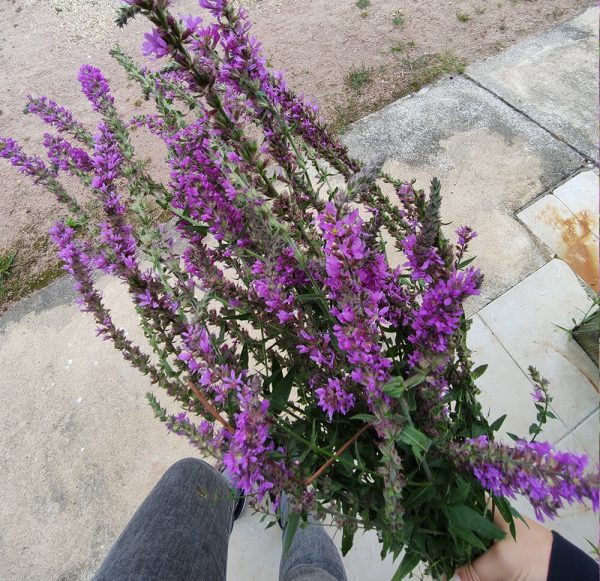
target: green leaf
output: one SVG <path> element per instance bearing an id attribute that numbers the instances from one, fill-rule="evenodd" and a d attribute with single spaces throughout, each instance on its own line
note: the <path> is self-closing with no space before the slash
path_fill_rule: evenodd
<path id="1" fill-rule="evenodd" d="M 529 426 L 529 434 L 533 435 L 534 434 L 539 434 L 541 430 L 540 429 L 538 425 L 539 424 L 533 423 Z"/>
<path id="2" fill-rule="evenodd" d="M 474 381 L 475 380 L 476 380 L 484 374 L 488 367 L 488 366 L 489 365 L 485 364 L 479 366 L 473 370 L 471 374 Z"/>
<path id="3" fill-rule="evenodd" d="M 503 424 L 508 414 L 504 414 L 498 418 L 491 424 L 490 429 L 494 432 L 499 430 Z"/>
<path id="4" fill-rule="evenodd" d="M 513 433 L 507 432 L 507 435 L 514 441 L 520 440 L 521 438 Z"/>
<path id="5" fill-rule="evenodd" d="M 341 548 L 342 555 L 345 556 L 351 549 L 353 545 L 354 534 L 349 526 L 344 526 L 343 528 Z"/>
<path id="6" fill-rule="evenodd" d="M 396 399 L 401 397 L 406 388 L 404 381 L 404 379 L 400 376 L 394 378 L 384 385 L 383 392 L 392 397 Z"/>
<path id="7" fill-rule="evenodd" d="M 423 382 L 424 378 L 425 380 L 426 374 L 424 373 L 418 373 L 405 380 L 405 385 L 406 389 L 409 389 L 418 385 Z"/>
<path id="8" fill-rule="evenodd" d="M 458 485 L 453 492 L 450 503 L 456 505 L 464 503 L 468 497 L 471 489 L 471 485 L 467 482 L 461 479 L 458 481 Z"/>
<path id="9" fill-rule="evenodd" d="M 449 531 L 454 534 L 459 538 L 465 541 L 471 545 L 476 547 L 484 551 L 488 548 L 485 545 L 473 532 L 468 529 L 461 527 L 450 526 Z"/>
<path id="10" fill-rule="evenodd" d="M 481 537 L 488 539 L 504 539 L 505 533 L 489 520 L 485 517 L 473 509 L 465 505 L 459 505 L 457 506 L 451 506 L 447 509 L 452 525 L 456 528 L 464 528 L 472 531 L 476 533 Z"/>
<path id="11" fill-rule="evenodd" d="M 250 313 L 238 313 L 240 314 L 233 315 L 226 317 L 222 317 L 222 320 L 248 320 L 252 317 Z"/>
<path id="12" fill-rule="evenodd" d="M 428 485 L 422 488 L 415 494 L 407 495 L 403 503 L 404 508 L 408 510 L 419 506 L 427 503 L 434 497 L 435 493 L 435 489 L 430 483 Z M 405 539 L 406 537 L 406 531 L 404 531 Z M 403 491 L 403 497 L 405 494 Z"/>
<path id="13" fill-rule="evenodd" d="M 464 268 L 473 262 L 476 258 L 476 256 L 470 258 L 460 262 L 458 265 L 459 270 L 460 269 Z"/>
<path id="14" fill-rule="evenodd" d="M 247 344 L 244 344 L 244 346 L 241 352 L 240 357 L 240 364 L 242 369 L 248 369 L 249 353 Z"/>
<path id="15" fill-rule="evenodd" d="M 281 379 L 273 388 L 271 399 L 271 402 L 279 409 L 284 409 L 288 401 L 296 374 L 296 370 L 293 366 L 289 371 L 286 376 Z"/>
<path id="16" fill-rule="evenodd" d="M 413 552 L 407 551 L 404 556 L 401 562 L 392 579 L 392 581 L 400 581 L 406 577 L 417 566 L 420 561 L 418 554 Z"/>
<path id="17" fill-rule="evenodd" d="M 512 508 L 510 504 L 504 497 L 499 497 L 492 494 L 493 501 L 495 506 L 509 526 L 509 529 L 514 540 L 516 537 L 516 530 L 514 521 L 514 517 Z"/>
<path id="18" fill-rule="evenodd" d="M 321 296 L 317 294 L 308 293 L 306 294 L 297 295 L 297 299 L 299 299 L 301 303 L 305 303 L 316 302 L 322 300 L 322 296 Z"/>
<path id="19" fill-rule="evenodd" d="M 402 430 L 398 438 L 398 440 L 406 444 L 410 445 L 416 457 L 419 457 L 428 450 L 431 444 L 431 439 L 413 426 L 407 425 Z"/>
<path id="20" fill-rule="evenodd" d="M 296 512 L 292 511 L 289 516 L 284 530 L 283 537 L 283 557 L 284 559 L 287 555 L 301 520 L 301 514 Z"/>
<path id="21" fill-rule="evenodd" d="M 376 419 L 374 415 L 369 414 L 365 413 L 361 413 L 353 416 L 348 419 L 353 420 L 363 421 L 369 423 Z"/>

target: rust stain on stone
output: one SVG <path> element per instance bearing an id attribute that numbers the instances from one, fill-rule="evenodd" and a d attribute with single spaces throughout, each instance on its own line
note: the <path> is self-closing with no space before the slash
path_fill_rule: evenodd
<path id="1" fill-rule="evenodd" d="M 593 220 L 588 211 L 584 210 L 566 217 L 554 207 L 550 205 L 539 217 L 560 234 L 561 247 L 558 254 L 594 291 L 598 292 L 599 262 L 598 239 L 592 234 L 594 227 Z"/>

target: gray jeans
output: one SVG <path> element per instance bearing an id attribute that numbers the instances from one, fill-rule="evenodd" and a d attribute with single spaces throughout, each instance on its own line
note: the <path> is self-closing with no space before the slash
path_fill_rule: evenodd
<path id="1" fill-rule="evenodd" d="M 133 516 L 111 549 L 94 577 L 93 581 L 219 581 L 226 579 L 228 543 L 233 524 L 234 499 L 227 481 L 223 475 L 201 460 L 190 458 L 179 461 L 170 467 Z M 299 527 L 286 557 L 281 559 L 279 576 L 281 581 L 347 581 L 339 553 L 321 524 L 311 523 L 303 529 Z M 260 559 L 260 555 L 242 555 L 242 559 Z"/>

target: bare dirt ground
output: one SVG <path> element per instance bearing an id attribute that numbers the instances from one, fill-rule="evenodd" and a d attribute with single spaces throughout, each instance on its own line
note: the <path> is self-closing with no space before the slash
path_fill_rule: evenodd
<path id="1" fill-rule="evenodd" d="M 289 84 L 318 100 L 326 117 L 339 131 L 359 117 L 446 74 L 460 74 L 465 64 L 499 51 L 522 38 L 548 28 L 579 13 L 591 3 L 587 0 L 373 0 L 250 0 L 245 3 L 273 67 L 287 71 Z M 80 120 L 92 127 L 98 120 L 79 91 L 76 76 L 81 63 L 92 63 L 100 66 L 109 78 L 123 113 L 132 112 L 141 106 L 140 94 L 106 53 L 117 41 L 132 55 L 139 56 L 141 34 L 147 23 L 139 21 L 120 31 L 112 24 L 118 0 L 0 0 L 0 135 L 16 138 L 29 152 L 41 154 L 42 122 L 21 113 L 26 94 L 46 95 L 71 108 Z M 45 231 L 61 214 L 61 209 L 44 190 L 32 185 L 3 161 L 0 165 L 0 312 L 36 288 L 42 287 L 61 273 Z M 199 12 L 195 0 L 172 0 L 176 13 Z M 15 251 L 14 265 L 7 271 L 2 265 L 2 258 Z"/>

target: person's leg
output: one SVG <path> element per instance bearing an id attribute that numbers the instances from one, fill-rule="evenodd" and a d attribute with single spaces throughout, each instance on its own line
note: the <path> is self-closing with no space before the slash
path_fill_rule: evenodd
<path id="1" fill-rule="evenodd" d="M 190 458 L 175 463 L 164 475 L 133 516 L 115 543 L 94 577 L 93 581 L 220 581 L 226 578 L 228 540 L 233 524 L 234 499 L 226 479 L 222 474 L 201 460 Z"/>
<path id="2" fill-rule="evenodd" d="M 325 530 L 322 524 L 309 518 L 309 522 L 305 528 L 298 527 L 288 552 L 281 560 L 279 577 L 280 581 L 347 581 L 344 567 L 339 553 L 332 540 Z M 281 500 L 282 523 L 285 527 L 288 506 L 284 495 Z"/>

